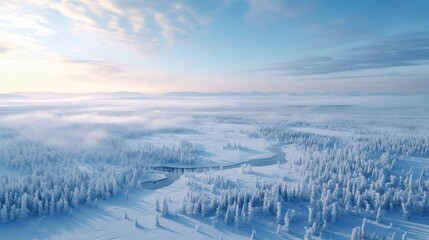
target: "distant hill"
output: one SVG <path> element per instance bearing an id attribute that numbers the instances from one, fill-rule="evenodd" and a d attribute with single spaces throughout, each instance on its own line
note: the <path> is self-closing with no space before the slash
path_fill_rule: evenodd
<path id="1" fill-rule="evenodd" d="M 191 97 L 191 96 L 195 97 L 212 96 L 235 97 L 256 96 L 274 96 L 283 95 L 283 93 L 273 92 L 212 92 L 214 93 L 208 92 L 170 92 L 162 95 L 168 96 L 187 97 Z"/>

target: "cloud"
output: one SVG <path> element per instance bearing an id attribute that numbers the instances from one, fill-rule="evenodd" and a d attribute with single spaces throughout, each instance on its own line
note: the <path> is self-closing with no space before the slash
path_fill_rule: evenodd
<path id="1" fill-rule="evenodd" d="M 12 50 L 12 48 L 8 46 L 2 45 L 0 43 L 0 54 L 6 53 Z"/>
<path id="2" fill-rule="evenodd" d="M 279 63 L 272 64 L 264 68 L 255 71 L 264 71 L 282 75 L 305 75 L 333 73 L 362 70 L 371 69 L 378 69 L 394 67 L 410 66 L 427 65 L 429 60 L 429 32 L 422 34 L 417 34 L 411 37 L 396 36 L 377 42 L 358 47 L 348 48 L 340 50 L 331 56 L 317 56 Z"/>
<path id="3" fill-rule="evenodd" d="M 59 13 L 68 23 L 69 31 L 78 35 L 90 37 L 93 42 L 117 45 L 129 49 L 136 50 L 146 54 L 168 47 L 176 43 L 180 36 L 188 34 L 197 28 L 208 23 L 207 15 L 198 13 L 183 2 L 171 3 L 167 1 L 149 1 L 129 0 L 125 1 L 113 0 L 84 0 L 80 1 L 48 0 L 31 0 L 17 1 L 13 0 L 2 4 L 0 11 L 0 26 L 10 32 L 19 29 L 29 30 L 32 37 L 46 37 L 55 34 L 56 22 L 59 20 L 42 16 L 51 16 L 46 14 L 34 14 L 35 12 L 42 13 Z"/>
<path id="4" fill-rule="evenodd" d="M 34 35 L 42 37 L 46 37 L 55 34 L 55 31 L 51 27 L 50 22 L 44 17 L 40 15 L 31 13 L 31 12 L 25 10 L 25 5 L 17 1 L 10 1 L 2 2 L 2 6 L 0 9 L 0 27 L 7 30 L 29 30 L 31 35 Z"/>
<path id="5" fill-rule="evenodd" d="M 105 60 L 89 59 L 85 60 L 83 59 L 79 59 L 61 58 L 61 61 L 66 64 L 70 64 L 75 65 L 82 66 L 85 68 L 90 68 L 92 73 L 93 72 L 103 76 L 111 76 L 115 74 L 121 74 L 126 72 L 126 67 L 112 61 Z"/>
<path id="6" fill-rule="evenodd" d="M 87 34 L 98 41 L 108 40 L 112 43 L 118 44 L 124 47 L 129 48 L 136 49 L 144 53 L 150 53 L 172 45 L 177 42 L 178 37 L 189 32 L 196 27 L 200 25 L 205 24 L 204 17 L 197 15 L 191 8 L 182 3 L 178 4 L 171 4 L 167 2 L 135 1 L 137 0 L 124 1 L 106 0 L 91 1 L 88 0 L 80 2 L 70 2 L 50 3 L 49 6 L 59 12 L 71 22 L 74 32 Z"/>
<path id="7" fill-rule="evenodd" d="M 43 48 L 40 43 L 42 39 L 55 34 L 55 30 L 53 30 L 49 21 L 44 17 L 24 10 L 25 1 L 16 1 L 15 0 L 2 2 L 0 10 L 0 53 L 7 54 L 9 58 L 12 54 L 16 55 L 31 54 L 35 53 L 40 54 Z"/>
<path id="8" fill-rule="evenodd" d="M 179 78 L 162 70 L 144 65 L 146 56 L 152 56 L 176 45 L 209 23 L 210 13 L 203 2 L 169 1 L 111 0 L 83 0 L 79 1 L 53 0 L 11 0 L 0 4 L 0 59 L 2 63 L 0 71 L 0 92 L 21 91 L 52 91 L 67 92 L 128 90 L 154 92 L 165 91 L 165 87 L 170 85 Z"/>
<path id="9" fill-rule="evenodd" d="M 268 18 L 277 17 L 296 18 L 301 16 L 312 8 L 313 1 L 302 1 L 280 0 L 246 0 L 248 7 L 249 5 L 249 10 L 246 17 L 251 18 L 264 19 Z"/>
<path id="10" fill-rule="evenodd" d="M 159 27 L 162 29 L 162 36 L 163 36 L 165 40 L 169 45 L 175 42 L 176 31 L 177 32 L 181 32 L 178 28 L 174 27 L 170 22 L 170 21 L 165 15 L 160 12 L 155 12 L 154 14 L 154 18 Z"/>
<path id="11" fill-rule="evenodd" d="M 368 78 L 366 79 L 375 78 L 396 78 L 398 77 L 403 78 L 405 77 L 410 78 L 423 77 L 423 75 L 419 74 L 409 74 L 397 72 L 392 72 L 394 73 L 373 74 L 361 75 L 349 75 L 331 76 L 319 77 L 305 78 L 305 80 L 331 80 L 338 79 L 342 80 L 345 79 L 361 79 Z"/>

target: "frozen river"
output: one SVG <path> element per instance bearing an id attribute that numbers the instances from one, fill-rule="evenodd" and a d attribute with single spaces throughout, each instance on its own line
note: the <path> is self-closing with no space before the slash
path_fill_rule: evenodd
<path id="1" fill-rule="evenodd" d="M 203 167 L 176 167 L 158 166 L 153 168 L 161 171 L 168 172 L 165 178 L 160 180 L 154 181 L 148 181 L 143 183 L 142 186 L 144 189 L 153 190 L 159 189 L 169 185 L 173 183 L 180 178 L 183 173 L 187 171 L 196 171 L 198 172 L 209 171 L 210 169 L 219 170 L 220 168 L 225 169 L 229 169 L 241 167 L 242 164 L 248 164 L 252 166 L 265 166 L 274 165 L 278 163 L 285 163 L 285 153 L 281 150 L 281 146 L 275 145 L 269 150 L 275 153 L 275 155 L 271 157 L 267 158 L 262 158 L 254 159 L 247 161 L 235 164 L 225 166 Z"/>

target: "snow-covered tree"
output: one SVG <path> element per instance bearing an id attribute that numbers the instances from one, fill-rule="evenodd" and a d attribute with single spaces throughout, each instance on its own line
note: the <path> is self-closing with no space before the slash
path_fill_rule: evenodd
<path id="1" fill-rule="evenodd" d="M 156 227 L 160 226 L 158 214 L 156 214 L 155 217 L 155 225 Z"/>
<path id="2" fill-rule="evenodd" d="M 1 223 L 5 224 L 5 222 L 6 224 L 9 220 L 8 210 L 6 204 L 3 204 L 3 206 L 1 212 Z"/>
<path id="3" fill-rule="evenodd" d="M 303 239 L 306 240 L 311 240 L 311 237 L 313 233 L 312 232 L 312 228 L 310 227 L 304 227 L 305 229 L 305 234 Z"/>
<path id="4" fill-rule="evenodd" d="M 159 200 L 157 196 L 155 203 L 155 210 L 158 212 L 160 212 L 159 204 Z"/>
<path id="5" fill-rule="evenodd" d="M 362 236 L 365 237 L 367 233 L 366 230 L 366 223 L 367 221 L 365 217 L 362 222 L 362 224 L 360 230 Z"/>
<path id="6" fill-rule="evenodd" d="M 11 221 L 15 221 L 17 218 L 17 209 L 15 205 L 12 205 L 11 210 L 10 208 L 9 220 Z"/>
<path id="7" fill-rule="evenodd" d="M 79 204 L 80 194 L 79 195 L 79 190 L 76 186 L 73 192 L 72 202 L 72 206 L 73 208 L 77 208 Z"/>
<path id="8" fill-rule="evenodd" d="M 337 203 L 333 203 L 332 206 L 331 219 L 331 223 L 336 223 L 338 215 L 338 210 L 337 205 L 338 205 Z"/>
<path id="9" fill-rule="evenodd" d="M 248 206 L 247 222 L 247 225 L 251 224 L 253 217 L 253 208 L 252 203 L 253 202 L 249 201 Z"/>
<path id="10" fill-rule="evenodd" d="M 311 225 L 313 223 L 314 219 L 314 210 L 311 206 L 309 209 L 308 207 L 308 224 Z"/>
<path id="11" fill-rule="evenodd" d="M 377 222 L 381 222 L 382 212 L 381 208 L 380 206 L 377 210 L 376 216 L 376 220 Z"/>
<path id="12" fill-rule="evenodd" d="M 235 214 L 235 218 L 234 220 L 235 224 L 235 227 L 240 227 L 241 225 L 241 212 L 239 207 L 237 203 Z"/>
<path id="13" fill-rule="evenodd" d="M 221 205 L 217 206 L 215 214 L 216 218 L 220 218 L 221 214 L 221 206 L 219 206 Z"/>
<path id="14" fill-rule="evenodd" d="M 224 219 L 224 223 L 227 225 L 229 225 L 230 221 L 231 207 L 232 206 L 228 205 L 225 215 Z"/>
<path id="15" fill-rule="evenodd" d="M 285 215 L 284 220 L 284 229 L 286 233 L 289 233 L 290 231 L 290 221 L 289 214 L 289 210 L 288 210 Z"/>
<path id="16" fill-rule="evenodd" d="M 408 219 L 409 212 L 408 209 L 408 204 L 404 203 L 401 204 L 403 215 L 403 217 L 405 220 Z"/>
<path id="17" fill-rule="evenodd" d="M 163 200 L 163 205 L 161 213 L 162 218 L 163 217 L 165 217 L 169 215 L 169 212 L 168 205 L 166 197 L 164 197 Z"/>
<path id="18" fill-rule="evenodd" d="M 280 224 L 282 220 L 282 206 L 281 202 L 277 202 L 276 209 L 277 207 L 277 212 L 276 216 L 277 222 L 278 223 Z"/>
<path id="19" fill-rule="evenodd" d="M 324 220 L 321 231 L 324 232 L 326 232 L 328 228 L 327 220 L 325 218 Z"/>
<path id="20" fill-rule="evenodd" d="M 253 228 L 252 230 L 252 234 L 251 232 L 250 240 L 255 240 L 256 238 L 256 232 Z"/>
<path id="21" fill-rule="evenodd" d="M 360 227 L 359 226 L 354 228 L 353 227 L 351 235 L 350 240 L 359 240 L 363 239 L 362 236 Z"/>

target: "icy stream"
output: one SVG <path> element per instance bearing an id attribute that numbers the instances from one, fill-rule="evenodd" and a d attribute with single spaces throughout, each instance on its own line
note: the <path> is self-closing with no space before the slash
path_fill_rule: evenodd
<path id="1" fill-rule="evenodd" d="M 277 155 L 267 158 L 263 158 L 255 159 L 235 164 L 225 166 L 203 167 L 170 167 L 162 166 L 154 167 L 154 169 L 163 171 L 168 173 L 165 178 L 160 180 L 154 181 L 148 181 L 143 183 L 142 186 L 144 189 L 153 190 L 159 189 L 169 185 L 173 183 L 180 178 L 181 175 L 186 171 L 196 171 L 198 172 L 209 171 L 210 169 L 219 170 L 220 168 L 225 169 L 239 168 L 243 164 L 248 164 L 252 166 L 265 166 L 274 165 L 278 163 L 278 162 L 283 163 L 285 162 L 285 154 L 282 150 L 280 145 L 276 145 L 269 149 Z"/>

